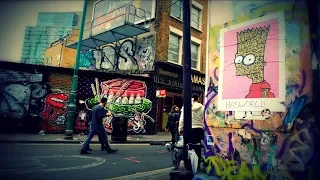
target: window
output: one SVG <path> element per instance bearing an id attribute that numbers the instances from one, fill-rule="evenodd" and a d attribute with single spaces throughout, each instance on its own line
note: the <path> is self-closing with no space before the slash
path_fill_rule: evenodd
<path id="1" fill-rule="evenodd" d="M 198 69 L 199 59 L 199 45 L 196 44 L 192 42 L 191 45 L 191 67 L 195 69 Z"/>
<path id="2" fill-rule="evenodd" d="M 182 0 L 172 0 L 171 3 L 172 3 L 171 10 L 171 16 L 172 16 L 181 20 L 182 20 Z"/>
<path id="3" fill-rule="evenodd" d="M 58 54 L 57 59 L 57 66 L 60 66 L 61 58 L 61 54 Z"/>
<path id="4" fill-rule="evenodd" d="M 201 11 L 197 8 L 194 6 L 192 6 L 191 11 L 191 26 L 197 29 L 200 29 L 200 13 Z"/>
<path id="5" fill-rule="evenodd" d="M 181 38 L 178 36 L 171 33 L 170 32 L 169 41 L 168 57 L 168 61 L 176 63 L 179 63 L 180 41 Z"/>
<path id="6" fill-rule="evenodd" d="M 48 64 L 48 65 L 52 65 L 52 57 L 49 57 Z"/>
<path id="7" fill-rule="evenodd" d="M 170 62 L 181 65 L 183 62 L 183 57 L 182 38 L 183 32 L 180 30 L 170 26 L 169 42 L 168 51 L 168 62 Z M 200 70 L 200 54 L 201 44 L 201 40 L 198 39 L 192 36 L 191 37 L 191 66 L 193 69 Z"/>
<path id="8" fill-rule="evenodd" d="M 201 30 L 201 25 L 202 21 L 201 20 L 202 16 L 202 12 L 203 6 L 194 0 L 192 0 L 191 15 L 190 20 L 191 18 L 191 27 L 195 28 L 196 29 Z M 176 18 L 182 21 L 183 10 L 182 5 L 182 0 L 171 0 L 171 11 L 170 15 L 175 18 Z"/>

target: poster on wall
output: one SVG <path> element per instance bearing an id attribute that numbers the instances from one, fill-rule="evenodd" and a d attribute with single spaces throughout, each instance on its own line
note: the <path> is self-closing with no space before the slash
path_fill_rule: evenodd
<path id="1" fill-rule="evenodd" d="M 285 107 L 280 103 L 285 101 L 285 43 L 284 12 L 279 12 L 265 16 L 221 29 L 220 34 L 220 58 L 219 79 L 218 102 L 218 111 L 254 111 L 261 112 L 266 108 L 274 112 L 281 112 L 285 111 Z"/>

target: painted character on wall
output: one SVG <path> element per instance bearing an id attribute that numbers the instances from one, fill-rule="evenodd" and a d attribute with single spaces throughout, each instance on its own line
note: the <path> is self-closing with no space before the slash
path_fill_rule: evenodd
<path id="1" fill-rule="evenodd" d="M 75 122 L 75 130 L 78 132 L 84 132 L 88 130 L 87 124 L 88 118 L 88 113 L 87 115 L 86 111 L 80 111 L 78 115 L 77 120 Z"/>
<path id="2" fill-rule="evenodd" d="M 145 129 L 144 127 L 146 123 L 146 119 L 148 119 L 152 122 L 154 122 L 152 118 L 146 114 L 151 110 L 152 102 L 148 99 L 146 99 L 147 91 L 147 87 L 145 82 L 136 80 L 118 79 L 113 79 L 115 80 L 110 80 L 101 82 L 102 96 L 108 99 L 107 105 L 109 110 L 114 114 L 123 114 L 128 116 L 128 131 L 132 131 L 136 133 L 145 133 Z M 106 131 L 112 131 L 112 125 L 110 124 L 106 126 L 108 130 Z"/>
<path id="3" fill-rule="evenodd" d="M 84 101 L 87 109 L 90 110 L 94 105 L 98 103 L 97 95 L 100 94 L 100 97 L 104 97 L 107 98 L 107 107 L 109 111 L 114 115 L 123 115 L 127 116 L 128 120 L 128 127 L 127 131 L 134 133 L 146 133 L 145 127 L 147 123 L 155 123 L 154 119 L 150 116 L 148 114 L 152 107 L 152 101 L 147 98 L 147 86 L 145 82 L 137 80 L 123 79 L 119 78 L 100 82 L 100 86 L 98 85 L 91 84 L 91 88 L 93 95 Z M 112 116 L 108 118 L 105 118 L 104 122 L 107 133 L 111 133 L 113 128 L 112 125 Z M 99 90 L 101 86 L 101 91 Z"/>
<path id="4" fill-rule="evenodd" d="M 237 52 L 235 56 L 235 60 L 234 61 L 236 69 L 236 76 L 246 76 L 253 81 L 249 89 L 249 93 L 245 98 L 275 98 L 275 95 L 271 92 L 271 88 L 269 83 L 265 80 L 264 73 L 264 67 L 266 63 L 264 59 L 265 53 L 266 42 L 270 28 L 270 26 L 264 26 L 264 27 L 248 29 L 242 31 L 237 33 Z"/>
<path id="5" fill-rule="evenodd" d="M 41 129 L 48 132 L 56 131 L 60 131 L 59 126 L 60 124 L 64 124 L 65 120 L 66 120 L 65 115 L 67 112 L 67 103 L 68 97 L 66 94 L 62 93 L 53 93 L 55 94 L 50 94 L 46 97 L 45 102 L 45 106 L 43 111 L 41 114 L 42 118 L 43 116 L 43 120 L 41 123 Z"/>

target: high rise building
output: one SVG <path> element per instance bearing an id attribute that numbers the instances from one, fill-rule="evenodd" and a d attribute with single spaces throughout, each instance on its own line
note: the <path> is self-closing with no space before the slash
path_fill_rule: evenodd
<path id="1" fill-rule="evenodd" d="M 26 26 L 24 40 L 22 49 L 21 60 L 22 63 L 35 64 L 42 64 L 44 56 L 45 49 L 49 47 L 52 43 L 60 38 L 62 38 L 72 31 L 73 27 L 77 26 L 78 19 L 78 15 L 74 12 L 39 12 L 36 26 Z"/>

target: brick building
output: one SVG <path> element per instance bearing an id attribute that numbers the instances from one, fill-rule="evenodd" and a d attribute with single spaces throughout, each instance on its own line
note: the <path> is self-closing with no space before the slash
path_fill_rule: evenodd
<path id="1" fill-rule="evenodd" d="M 167 96 L 163 99 L 159 99 L 158 106 L 157 120 L 160 122 L 157 127 L 159 130 L 165 127 L 167 120 L 167 116 L 173 105 L 178 105 L 180 108 L 183 104 L 182 94 L 183 80 L 182 76 L 183 72 L 182 68 L 183 62 L 183 49 L 182 45 L 183 33 L 183 24 L 182 17 L 183 11 L 182 4 L 182 0 L 173 1 L 158 1 L 157 9 L 158 15 L 156 20 L 155 27 L 157 33 L 156 38 L 157 39 L 155 68 L 154 80 L 157 86 L 157 89 L 167 89 Z M 192 92 L 199 94 L 203 99 L 205 80 L 206 58 L 207 49 L 208 1 L 204 0 L 191 0 L 191 43 L 192 83 Z"/>
<path id="2" fill-rule="evenodd" d="M 44 56 L 43 65 L 50 66 L 60 67 L 67 68 L 73 68 L 76 60 L 76 50 L 71 48 L 66 47 L 66 38 L 75 38 L 78 36 L 73 36 L 79 33 L 79 31 L 77 30 L 73 30 L 70 35 L 67 36 L 63 38 L 61 38 L 51 44 L 50 47 L 45 50 Z"/>

